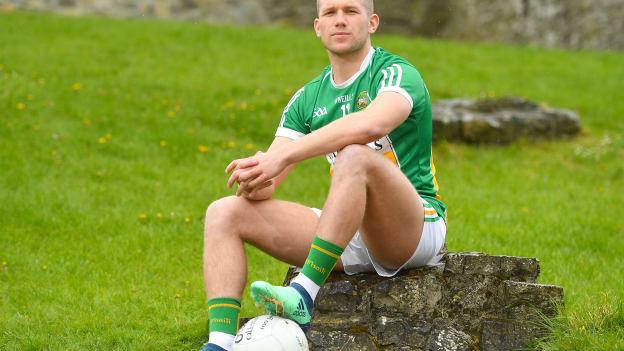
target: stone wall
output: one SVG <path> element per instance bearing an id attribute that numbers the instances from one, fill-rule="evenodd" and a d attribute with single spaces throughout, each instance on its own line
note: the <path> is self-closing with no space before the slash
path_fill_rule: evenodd
<path id="1" fill-rule="evenodd" d="M 554 317 L 563 303 L 563 289 L 557 286 L 537 284 L 537 280 L 540 270 L 538 259 L 466 253 L 452 253 L 446 255 L 443 266 L 427 267 L 406 271 L 392 278 L 383 278 L 373 274 L 360 274 L 352 276 L 334 272 L 322 288 L 316 300 L 311 330 L 308 335 L 311 350 L 348 350 L 477 351 L 523 350 L 548 333 L 544 317 Z M 294 273 L 292 268 L 286 278 L 285 285 L 289 282 Z"/>
<path id="2" fill-rule="evenodd" d="M 443 37 L 458 39 L 496 41 L 554 47 L 561 47 L 577 49 L 624 49 L 624 0 L 507 0 L 503 1 L 483 0 L 377 0 L 377 11 L 382 17 L 381 32 Z M 316 14 L 315 1 L 311 0 L 0 0 L 0 9 L 9 10 L 16 8 L 51 11 L 69 14 L 100 14 L 124 17 L 180 18 L 189 20 L 246 24 L 264 24 L 276 22 L 305 26 L 310 26 Z"/>

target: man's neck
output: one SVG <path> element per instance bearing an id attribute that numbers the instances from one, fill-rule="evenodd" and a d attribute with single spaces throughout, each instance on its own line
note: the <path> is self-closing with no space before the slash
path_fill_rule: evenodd
<path id="1" fill-rule="evenodd" d="M 333 81 L 337 84 L 341 84 L 345 82 L 360 70 L 362 64 L 366 57 L 369 53 L 372 45 L 368 43 L 359 50 L 353 53 L 346 55 L 337 55 L 329 52 L 329 58 L 332 70 Z"/>

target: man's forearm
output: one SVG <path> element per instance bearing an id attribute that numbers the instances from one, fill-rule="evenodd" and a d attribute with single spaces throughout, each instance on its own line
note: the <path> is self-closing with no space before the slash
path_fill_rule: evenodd
<path id="1" fill-rule="evenodd" d="M 279 152 L 284 154 L 288 164 L 292 164 L 317 156 L 337 151 L 348 145 L 355 144 L 366 144 L 379 139 L 384 136 L 387 131 L 383 128 L 377 127 L 363 111 L 345 116 L 318 130 L 280 148 Z"/>

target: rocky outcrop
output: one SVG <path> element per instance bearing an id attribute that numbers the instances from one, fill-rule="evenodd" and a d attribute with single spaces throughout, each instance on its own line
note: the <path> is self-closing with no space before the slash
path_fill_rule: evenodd
<path id="1" fill-rule="evenodd" d="M 496 41 L 554 47 L 562 47 L 580 49 L 624 49 L 624 9 L 624 0 L 515 0 L 501 1 L 479 0 L 394 0 L 376 2 L 376 10 L 382 17 L 381 32 L 442 37 L 458 39 Z M 0 0 L 0 10 L 18 8 L 50 11 L 73 14 L 100 14 L 125 17 L 142 17 L 175 18 L 203 21 L 249 24 L 263 24 L 275 22 L 295 24 L 309 27 L 316 15 L 316 2 L 312 0 Z"/>
<path id="2" fill-rule="evenodd" d="M 563 291 L 561 287 L 536 284 L 540 269 L 538 259 L 488 255 L 472 253 L 452 253 L 447 255 L 443 264 L 436 267 L 428 267 L 406 271 L 393 278 L 383 278 L 373 274 L 361 274 L 350 276 L 334 272 L 317 297 L 312 327 L 308 337 L 311 350 L 455 350 L 459 351 L 480 350 L 493 351 L 522 349 L 548 332 L 544 327 L 544 317 L 554 317 L 563 303 Z M 286 278 L 285 285 L 289 282 L 295 272 L 292 268 Z"/>
<path id="3" fill-rule="evenodd" d="M 486 143 L 505 144 L 510 143 L 519 138 L 536 139 L 552 139 L 569 137 L 578 134 L 581 129 L 578 115 L 573 111 L 543 107 L 529 101 L 517 98 L 502 98 L 498 99 L 485 99 L 475 100 L 459 99 L 443 100 L 433 105 L 433 139 L 474 143 Z"/>

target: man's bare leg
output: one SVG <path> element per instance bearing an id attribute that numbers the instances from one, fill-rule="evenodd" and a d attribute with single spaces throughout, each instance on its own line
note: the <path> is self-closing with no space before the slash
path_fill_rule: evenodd
<path id="1" fill-rule="evenodd" d="M 398 268 L 410 258 L 418 246 L 424 222 L 424 209 L 420 197 L 409 181 L 399 169 L 387 159 L 366 146 L 358 145 L 350 145 L 340 151 L 336 160 L 330 192 L 324 207 L 317 232 L 320 237 L 342 247 L 346 246 L 358 229 L 371 254 L 377 262 L 388 268 Z"/>
<path id="2" fill-rule="evenodd" d="M 204 244 L 204 278 L 207 297 L 229 296 L 240 299 L 246 283 L 247 275 L 247 264 L 243 244 L 247 242 L 281 261 L 301 267 L 307 255 L 318 223 L 318 218 L 309 208 L 299 204 L 280 200 L 250 201 L 240 197 L 231 196 L 218 200 L 209 206 L 206 214 Z M 337 268 L 341 269 L 340 262 Z"/>
<path id="3" fill-rule="evenodd" d="M 210 340 L 203 350 L 229 350 L 232 345 L 239 315 L 241 296 L 247 280 L 247 266 L 244 246 L 245 242 L 252 244 L 270 255 L 290 264 L 301 265 L 307 254 L 318 220 L 317 216 L 307 207 L 293 203 L 278 200 L 252 201 L 232 196 L 215 201 L 207 210 L 205 226 L 204 265 L 204 277 L 208 303 L 210 321 Z"/>

